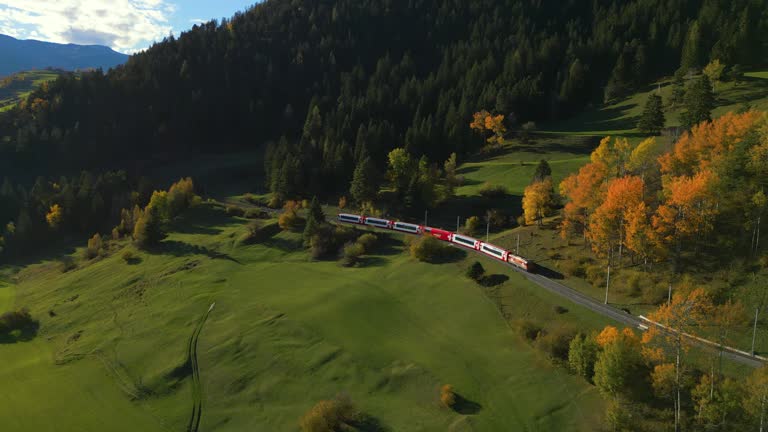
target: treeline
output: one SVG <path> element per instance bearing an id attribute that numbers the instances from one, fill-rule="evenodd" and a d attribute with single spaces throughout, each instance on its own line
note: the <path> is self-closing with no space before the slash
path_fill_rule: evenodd
<path id="1" fill-rule="evenodd" d="M 576 234 L 585 238 L 597 254 L 620 266 L 628 257 L 632 262 L 648 265 L 669 260 L 679 272 L 685 264 L 707 262 L 706 257 L 755 257 L 764 243 L 765 228 L 761 231 L 762 217 L 768 205 L 765 188 L 768 184 L 768 121 L 764 112 L 749 111 L 741 114 L 729 113 L 711 122 L 704 122 L 685 133 L 669 150 L 653 137 L 632 146 L 626 139 L 606 137 L 591 155 L 591 161 L 560 184 L 560 192 L 567 201 L 563 211 L 562 234 L 567 236 Z"/>
<path id="2" fill-rule="evenodd" d="M 228 19 L 201 24 L 177 37 L 166 38 L 112 71 L 64 76 L 34 92 L 14 110 L 0 116 L 0 170 L 7 172 L 101 167 L 109 160 L 121 163 L 195 151 L 218 151 L 253 146 L 285 135 L 287 154 L 314 155 L 311 165 L 296 162 L 300 179 L 292 193 L 302 194 L 339 192 L 311 181 L 319 177 L 334 185 L 349 183 L 363 150 L 380 171 L 385 167 L 387 153 L 400 146 L 418 158 L 425 154 L 432 160 L 444 160 L 454 151 L 460 156 L 477 148 L 483 142 L 466 127 L 475 111 L 483 107 L 506 116 L 506 128 L 513 129 L 529 121 L 559 118 L 589 103 L 622 96 L 662 74 L 702 67 L 715 58 L 727 64 L 747 66 L 766 63 L 767 12 L 761 0 L 614 0 L 601 2 L 520 0 L 491 1 L 425 0 L 394 2 L 383 0 L 268 0 Z M 316 171 L 333 174 L 326 178 Z"/>
<path id="3" fill-rule="evenodd" d="M 112 171 L 96 175 L 85 170 L 80 176 L 70 177 L 63 176 L 56 181 L 39 176 L 29 190 L 20 184 L 14 184 L 7 176 L 0 187 L 0 256 L 12 254 L 18 255 L 31 251 L 56 239 L 60 239 L 70 235 L 89 235 L 95 232 L 108 230 L 120 217 L 121 209 L 144 205 L 149 199 L 152 192 L 152 184 L 144 178 L 138 180 L 130 179 L 124 171 Z"/>
<path id="4" fill-rule="evenodd" d="M 23 255 L 53 241 L 71 236 L 92 236 L 85 251 L 86 258 L 91 259 L 101 252 L 103 244 L 100 233 L 111 233 L 111 238 L 116 240 L 127 236 L 133 238 L 140 247 L 155 245 L 163 238 L 171 220 L 200 199 L 195 194 L 193 181 L 189 178 L 182 179 L 171 185 L 168 191 L 155 191 L 148 179 L 131 180 L 123 171 L 112 171 L 97 175 L 85 171 L 78 177 L 62 177 L 56 182 L 39 177 L 31 189 L 27 191 L 22 185 L 14 186 L 6 177 L 0 189 L 0 258 Z"/>

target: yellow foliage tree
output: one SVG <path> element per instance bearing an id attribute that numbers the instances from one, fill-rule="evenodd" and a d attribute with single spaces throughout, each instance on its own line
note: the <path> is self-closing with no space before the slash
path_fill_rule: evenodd
<path id="1" fill-rule="evenodd" d="M 63 213 L 63 209 L 57 204 L 55 204 L 50 207 L 49 211 L 46 215 L 46 220 L 49 227 L 53 229 L 57 229 L 60 225 L 62 219 Z"/>
<path id="2" fill-rule="evenodd" d="M 542 221 L 552 207 L 554 199 L 553 187 L 550 177 L 543 181 L 534 183 L 525 188 L 522 202 L 525 220 L 526 224 L 531 224 L 535 222 L 539 225 L 542 225 Z"/>

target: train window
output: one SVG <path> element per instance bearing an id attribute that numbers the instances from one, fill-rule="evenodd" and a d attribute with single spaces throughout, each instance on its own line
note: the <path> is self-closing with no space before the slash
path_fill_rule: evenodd
<path id="1" fill-rule="evenodd" d="M 350 216 L 344 215 L 340 215 L 339 218 L 344 221 L 353 222 L 359 222 L 359 217 Z"/>
<path id="2" fill-rule="evenodd" d="M 494 249 L 491 248 L 484 245 L 483 248 L 483 250 L 499 257 L 500 257 L 504 254 L 498 250 Z"/>
<path id="3" fill-rule="evenodd" d="M 454 241 L 456 241 L 463 244 L 471 246 L 474 246 L 475 242 L 473 240 L 469 240 L 469 239 L 457 236 L 454 236 Z"/>

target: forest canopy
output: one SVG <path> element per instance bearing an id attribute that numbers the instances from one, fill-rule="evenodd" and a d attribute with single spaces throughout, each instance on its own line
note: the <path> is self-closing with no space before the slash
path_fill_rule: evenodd
<path id="1" fill-rule="evenodd" d="M 176 37 L 170 36 L 115 69 L 64 76 L 34 92 L 13 111 L 0 115 L 0 171 L 14 177 L 38 168 L 55 175 L 103 167 L 126 168 L 130 162 L 154 157 L 255 147 L 285 136 L 282 152 L 301 154 L 295 164 L 304 170 L 299 188 L 309 195 L 334 193 L 347 188 L 362 154 L 371 158 L 372 164 L 382 172 L 390 150 L 401 146 L 417 158 L 426 155 L 432 160 L 445 160 L 453 151 L 461 156 L 481 146 L 484 140 L 466 127 L 475 112 L 484 107 L 505 118 L 510 131 L 527 122 L 561 118 L 590 103 L 619 98 L 662 75 L 678 70 L 701 69 L 714 58 L 729 66 L 766 64 L 768 25 L 764 3 L 758 0 L 650 0 L 585 2 L 577 1 L 506 0 L 502 1 L 422 0 L 395 2 L 388 0 L 268 0 L 230 18 L 198 25 Z"/>

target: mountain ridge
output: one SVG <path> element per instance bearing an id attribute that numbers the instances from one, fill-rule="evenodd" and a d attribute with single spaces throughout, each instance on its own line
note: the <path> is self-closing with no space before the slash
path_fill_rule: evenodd
<path id="1" fill-rule="evenodd" d="M 25 40 L 17 39 L 8 35 L 0 34 L 0 57 L 4 59 L 0 66 L 0 77 L 5 77 L 17 72 L 50 68 L 70 70 L 100 68 L 107 69 L 123 63 L 128 60 L 128 55 L 117 52 L 108 47 L 100 45 L 61 44 L 30 39 Z"/>

